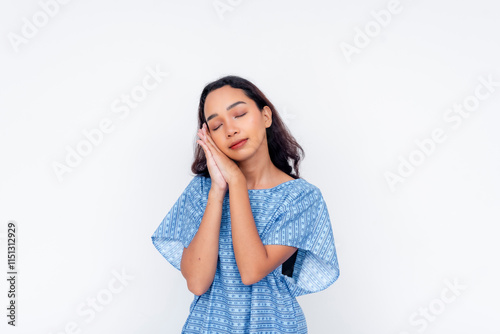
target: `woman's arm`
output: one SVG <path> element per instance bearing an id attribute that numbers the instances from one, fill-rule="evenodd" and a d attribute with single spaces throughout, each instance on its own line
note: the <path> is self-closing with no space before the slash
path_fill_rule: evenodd
<path id="1" fill-rule="evenodd" d="M 229 192 L 231 223 L 233 247 L 236 260 L 243 284 L 250 285 L 259 281 L 288 259 L 298 249 L 295 247 L 280 245 L 263 245 L 257 230 L 251 209 L 246 182 L 244 176 L 236 178 L 229 183 Z"/>
<path id="2" fill-rule="evenodd" d="M 219 240 L 220 229 L 222 210 L 222 205 L 225 193 L 213 188 L 209 192 L 208 199 L 204 214 L 198 230 L 187 248 L 184 248 L 181 261 L 181 274 L 185 277 L 189 291 L 197 295 L 202 295 L 208 290 L 212 283 L 215 275 L 218 258 Z"/>

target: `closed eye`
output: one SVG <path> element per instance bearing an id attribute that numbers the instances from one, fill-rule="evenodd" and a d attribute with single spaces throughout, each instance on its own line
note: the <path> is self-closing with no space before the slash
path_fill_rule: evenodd
<path id="1" fill-rule="evenodd" d="M 240 115 L 236 116 L 234 117 L 237 118 L 238 118 L 243 116 L 247 114 L 247 112 L 244 113 Z M 222 124 L 216 127 L 217 128 L 212 129 L 212 131 L 216 131 Z"/>

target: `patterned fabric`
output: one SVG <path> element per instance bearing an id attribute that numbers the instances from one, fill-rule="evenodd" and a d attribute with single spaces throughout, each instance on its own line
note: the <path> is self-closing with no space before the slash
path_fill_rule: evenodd
<path id="1" fill-rule="evenodd" d="M 250 285 L 243 285 L 237 266 L 232 246 L 229 193 L 226 193 L 223 203 L 219 243 L 219 258 L 213 283 L 206 293 L 200 296 L 195 295 L 182 333 L 215 333 L 219 334 L 252 333 L 307 333 L 306 319 L 296 299 L 297 296 L 317 292 L 325 289 L 336 281 L 339 275 L 339 269 L 331 224 L 327 207 L 319 188 L 300 178 L 291 180 L 269 189 L 248 189 L 251 208 L 259 235 L 264 245 L 277 244 L 297 247 L 298 251 L 292 277 L 282 275 L 282 264 L 257 283 Z M 153 244 L 169 263 L 179 270 L 183 248 L 188 246 L 197 231 L 204 214 L 212 179 L 197 175 L 191 181 L 151 237 Z"/>

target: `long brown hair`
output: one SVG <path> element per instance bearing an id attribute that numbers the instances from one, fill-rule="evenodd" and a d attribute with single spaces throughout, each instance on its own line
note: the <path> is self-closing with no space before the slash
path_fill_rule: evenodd
<path id="1" fill-rule="evenodd" d="M 227 85 L 239 89 L 243 90 L 246 96 L 254 101 L 261 112 L 266 105 L 272 110 L 272 123 L 270 127 L 266 128 L 267 143 L 271 161 L 278 168 L 295 179 L 299 178 L 299 168 L 300 160 L 305 157 L 305 152 L 292 135 L 282 120 L 276 109 L 259 88 L 249 81 L 241 77 L 230 75 L 218 79 L 206 85 L 201 94 L 198 110 L 198 129 L 201 129 L 206 120 L 204 114 L 204 107 L 206 98 L 210 92 Z M 203 149 L 195 142 L 194 160 L 191 167 L 191 171 L 195 174 L 210 177 L 208 169 L 206 165 L 206 158 Z"/>

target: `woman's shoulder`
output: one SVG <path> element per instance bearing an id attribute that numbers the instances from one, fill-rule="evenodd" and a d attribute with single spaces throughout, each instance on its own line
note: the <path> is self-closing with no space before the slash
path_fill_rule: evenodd
<path id="1" fill-rule="evenodd" d="M 304 178 L 298 178 L 288 182 L 290 186 L 286 189 L 288 200 L 292 205 L 298 203 L 305 201 L 307 202 L 320 200 L 322 198 L 322 194 L 319 188 L 314 184 L 310 182 Z"/>
<path id="2" fill-rule="evenodd" d="M 285 182 L 284 184 L 289 184 L 291 189 L 286 189 L 288 190 L 297 193 L 298 196 L 304 196 L 310 193 L 320 193 L 320 189 L 314 184 L 310 182 L 307 178 L 299 177 Z"/>

